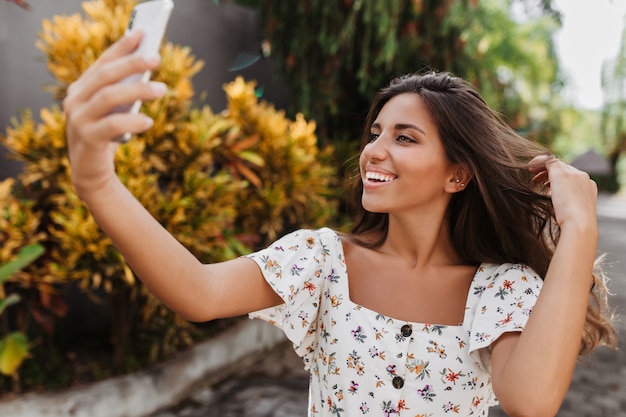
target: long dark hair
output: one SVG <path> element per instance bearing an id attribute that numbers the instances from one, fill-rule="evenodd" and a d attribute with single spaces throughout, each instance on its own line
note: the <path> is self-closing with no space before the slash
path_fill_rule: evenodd
<path id="1" fill-rule="evenodd" d="M 491 109 L 471 84 L 448 73 L 429 72 L 422 74 L 411 74 L 399 77 L 378 92 L 368 113 L 361 141 L 361 152 L 368 141 L 370 129 L 382 108 L 392 98 L 405 92 L 420 95 L 438 129 L 448 160 L 465 168 L 472 178 L 463 191 L 455 193 L 452 197 L 446 214 L 452 243 L 457 253 L 467 264 L 494 263 L 521 263 L 529 266 L 541 276 L 545 276 L 559 238 L 559 230 L 554 217 L 551 200 L 543 187 L 535 184 L 528 170 L 530 160 L 535 156 L 548 153 L 547 148 L 518 134 L 496 113 Z M 604 316 L 607 304 L 605 282 L 594 275 L 596 292 L 592 293 L 593 302 L 588 311 L 586 329 L 580 352 L 587 352 L 603 342 L 614 344 L 615 331 Z M 360 203 L 364 185 L 357 176 L 352 204 L 356 211 L 356 219 L 351 233 L 362 245 L 374 248 L 379 246 L 386 240 L 388 225 L 388 214 L 367 212 Z"/>

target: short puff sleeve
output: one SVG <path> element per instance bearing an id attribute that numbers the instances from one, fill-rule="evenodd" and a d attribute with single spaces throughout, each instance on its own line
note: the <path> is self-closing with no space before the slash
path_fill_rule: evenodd
<path id="1" fill-rule="evenodd" d="M 294 345 L 296 353 L 305 359 L 305 363 L 310 363 L 306 356 L 311 354 L 314 345 L 318 314 L 325 278 L 332 270 L 332 263 L 328 244 L 336 235 L 328 228 L 316 230 L 298 230 L 282 237 L 267 248 L 246 256 L 256 262 L 260 268 L 265 279 L 285 303 L 278 306 L 250 313 L 249 317 L 263 319 L 282 329 L 287 337 Z"/>
<path id="2" fill-rule="evenodd" d="M 504 265 L 493 266 L 494 270 L 487 274 L 486 278 L 477 283 L 473 289 L 474 295 L 479 297 L 474 318 L 470 330 L 469 354 L 471 358 L 486 371 L 491 372 L 491 351 L 487 348 L 503 334 L 509 332 L 520 332 L 524 329 L 541 290 L 544 281 L 528 266 L 517 264 L 502 264 Z"/>

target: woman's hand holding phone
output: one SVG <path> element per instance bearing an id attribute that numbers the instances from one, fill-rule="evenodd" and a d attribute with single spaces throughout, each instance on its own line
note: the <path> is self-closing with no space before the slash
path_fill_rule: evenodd
<path id="1" fill-rule="evenodd" d="M 115 178 L 114 159 L 115 150 L 119 143 L 127 141 L 133 133 L 143 132 L 152 126 L 153 120 L 139 112 L 142 101 L 158 99 L 167 91 L 163 83 L 149 82 L 150 74 L 160 64 L 159 50 L 173 6 L 172 0 L 151 0 L 140 3 L 133 9 L 125 35 L 109 49 L 69 87 L 63 105 L 66 116 L 68 149 L 73 182 L 77 191 L 82 198 L 89 192 L 101 189 L 110 179 Z"/>
<path id="2" fill-rule="evenodd" d="M 153 121 L 142 113 L 116 112 L 117 108 L 139 100 L 145 101 L 160 98 L 166 91 L 166 87 L 163 83 L 147 82 L 120 83 L 130 76 L 155 69 L 160 63 L 159 55 L 147 56 L 133 53 L 138 47 L 142 38 L 142 33 L 138 31 L 126 35 L 113 45 L 69 87 L 63 105 L 66 116 L 66 128 L 72 180 L 79 195 L 83 197 L 88 193 L 102 188 L 115 176 L 114 155 L 120 139 L 126 132 L 139 133 L 151 128 Z"/>

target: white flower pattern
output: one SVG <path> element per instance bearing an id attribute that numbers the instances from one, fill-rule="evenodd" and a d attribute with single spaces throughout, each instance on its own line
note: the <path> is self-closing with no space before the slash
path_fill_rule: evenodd
<path id="1" fill-rule="evenodd" d="M 249 317 L 263 319 L 283 329 L 311 374 L 308 416 L 313 417 L 369 416 L 418 417 L 450 415 L 459 416 L 487 416 L 489 407 L 498 404 L 491 387 L 489 345 L 503 333 L 523 330 L 544 282 L 527 266 L 516 264 L 481 264 L 474 276 L 468 296 L 464 320 L 460 326 L 451 326 L 408 322 L 388 317 L 351 302 L 348 291 L 348 278 L 341 239 L 332 229 L 323 228 L 318 230 L 301 230 L 288 234 L 267 248 L 248 256 L 258 264 L 265 278 L 285 303 L 280 306 L 251 313 Z"/>

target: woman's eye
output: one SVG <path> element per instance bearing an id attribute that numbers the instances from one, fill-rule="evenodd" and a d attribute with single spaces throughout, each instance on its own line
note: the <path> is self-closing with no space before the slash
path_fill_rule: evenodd
<path id="1" fill-rule="evenodd" d="M 370 133 L 368 138 L 370 143 L 376 140 L 379 136 L 379 134 L 375 133 Z"/>
<path id="2" fill-rule="evenodd" d="M 410 143 L 414 143 L 415 141 L 415 140 L 409 137 L 404 135 L 399 135 L 397 139 L 399 142 Z"/>

